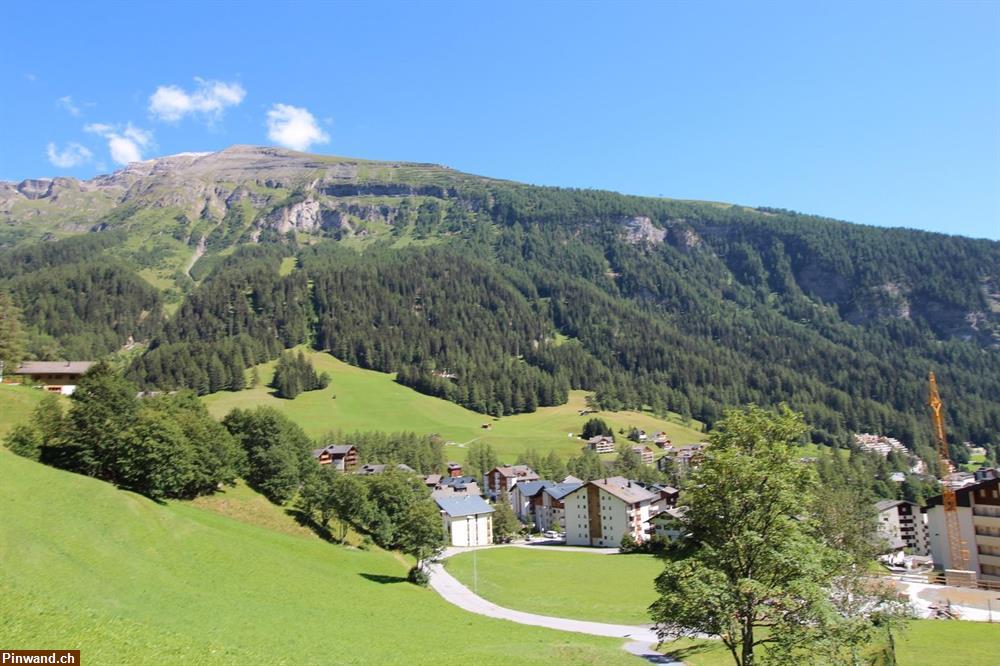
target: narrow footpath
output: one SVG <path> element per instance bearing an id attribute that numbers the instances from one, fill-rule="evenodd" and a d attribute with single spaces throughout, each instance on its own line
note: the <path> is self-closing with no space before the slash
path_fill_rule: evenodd
<path id="1" fill-rule="evenodd" d="M 638 626 L 611 624 L 547 616 L 524 612 L 501 607 L 475 594 L 450 574 L 440 561 L 429 566 L 430 586 L 447 601 L 469 612 L 522 624 L 564 631 L 629 640 L 623 647 L 626 651 L 651 663 L 662 664 L 669 666 L 683 666 L 683 664 L 659 653 L 654 648 L 660 642 L 652 626 Z M 442 556 L 442 560 L 468 550 L 460 548 L 448 548 Z"/>

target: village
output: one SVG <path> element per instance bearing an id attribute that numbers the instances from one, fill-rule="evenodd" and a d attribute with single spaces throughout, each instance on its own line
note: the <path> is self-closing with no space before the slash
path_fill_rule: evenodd
<path id="1" fill-rule="evenodd" d="M 654 468 L 664 478 L 682 479 L 698 466 L 710 444 L 706 442 L 675 446 L 664 432 L 649 433 L 632 427 L 621 445 L 610 431 L 584 438 L 585 432 L 578 437 L 582 450 L 600 456 L 608 475 L 587 481 L 568 475 L 559 479 L 544 479 L 526 464 L 498 465 L 478 476 L 464 475 L 462 463 L 450 461 L 442 472 L 421 477 L 440 510 L 442 526 L 449 547 L 477 547 L 510 540 L 513 536 L 569 546 L 603 548 L 661 548 L 683 537 L 681 490 L 668 484 L 627 478 L 614 473 L 613 461 L 624 449 L 633 453 L 642 465 Z M 880 559 L 892 572 L 931 574 L 930 581 L 946 582 L 943 572 L 955 571 L 942 495 L 927 498 L 923 506 L 903 499 L 887 499 L 876 502 L 878 534 L 872 536 L 884 546 Z M 959 533 L 967 545 L 967 580 L 948 579 L 948 583 L 1000 588 L 1000 471 L 984 464 L 972 471 L 962 471 L 950 463 L 942 484 L 957 494 Z M 25 381 L 47 392 L 72 396 L 78 380 L 94 363 L 84 361 L 23 362 L 7 379 Z M 312 456 L 319 465 L 362 476 L 381 474 L 388 468 L 415 476 L 417 472 L 404 464 L 361 463 L 358 447 L 344 443 L 313 449 Z M 861 432 L 854 437 L 855 449 L 885 458 L 892 454 L 902 456 L 912 474 L 927 475 L 927 464 L 896 438 Z M 521 527 L 512 534 L 500 534 L 494 529 L 493 518 L 499 502 L 510 508 Z M 892 482 L 902 482 L 902 472 L 892 474 Z M 803 456 L 804 462 L 814 462 L 814 457 Z"/>

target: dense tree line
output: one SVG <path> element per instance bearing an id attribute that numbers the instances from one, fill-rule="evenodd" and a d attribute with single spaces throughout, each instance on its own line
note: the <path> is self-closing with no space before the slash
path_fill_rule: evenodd
<path id="1" fill-rule="evenodd" d="M 95 262 L 90 259 L 93 254 L 121 237 L 110 235 L 106 237 L 82 237 L 0 252 L 0 291 L 7 291 L 20 310 L 25 332 L 25 351 L 30 358 L 53 360 L 60 358 L 92 359 L 120 349 L 130 336 L 138 340 L 149 335 L 161 325 L 162 300 L 158 291 L 120 261 L 108 258 Z"/>
<path id="2" fill-rule="evenodd" d="M 328 386 L 330 379 L 327 373 L 317 373 L 311 362 L 307 359 L 301 350 L 297 353 L 290 351 L 285 352 L 280 355 L 276 364 L 274 377 L 272 383 L 278 397 L 289 399 L 293 399 L 302 392 L 322 389 Z"/>
<path id="3" fill-rule="evenodd" d="M 109 365 L 102 363 L 93 367 L 84 375 L 72 397 L 70 409 L 64 413 L 59 398 L 48 394 L 37 407 L 29 424 L 16 427 L 4 443 L 16 453 L 51 465 L 97 478 L 154 498 L 188 498 L 213 492 L 222 484 L 233 482 L 243 465 L 242 453 L 225 428 L 209 415 L 203 404 L 191 392 L 140 400 L 136 396 L 136 388 Z"/>

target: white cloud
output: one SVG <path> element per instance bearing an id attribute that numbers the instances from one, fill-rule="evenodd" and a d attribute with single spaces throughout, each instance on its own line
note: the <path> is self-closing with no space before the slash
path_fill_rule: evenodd
<path id="1" fill-rule="evenodd" d="M 80 108 L 75 104 L 71 96 L 68 95 L 57 99 L 57 105 L 63 108 L 73 116 L 79 116 L 81 112 Z"/>
<path id="2" fill-rule="evenodd" d="M 50 142 L 47 146 L 47 155 L 50 162 L 55 166 L 61 168 L 71 168 L 85 163 L 90 161 L 92 157 L 91 151 L 85 147 L 77 143 L 71 142 L 62 150 L 58 150 L 55 144 Z"/>
<path id="3" fill-rule="evenodd" d="M 247 93 L 239 83 L 230 83 L 218 81 L 209 81 L 196 78 L 198 86 L 196 90 L 188 92 L 175 85 L 163 85 L 158 87 L 149 100 L 149 110 L 153 117 L 161 121 L 175 122 L 187 115 L 199 114 L 205 116 L 209 121 L 219 118 L 227 107 L 240 104 Z"/>
<path id="4" fill-rule="evenodd" d="M 153 137 L 151 132 L 134 127 L 130 123 L 122 130 L 114 126 L 98 123 L 85 125 L 85 131 L 99 135 L 107 140 L 112 160 L 119 164 L 126 164 L 142 160 L 142 151 L 152 145 Z"/>
<path id="5" fill-rule="evenodd" d="M 267 114 L 268 138 L 281 146 L 302 151 L 308 150 L 313 143 L 321 144 L 329 142 L 329 137 L 320 127 L 315 118 L 307 109 L 278 103 L 273 105 Z"/>

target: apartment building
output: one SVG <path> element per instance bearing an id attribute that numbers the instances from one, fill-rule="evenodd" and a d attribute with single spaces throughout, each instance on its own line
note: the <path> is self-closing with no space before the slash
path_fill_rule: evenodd
<path id="1" fill-rule="evenodd" d="M 926 521 L 926 515 L 922 513 L 920 507 L 915 503 L 903 500 L 884 500 L 876 503 L 876 509 L 878 513 L 878 532 L 893 548 L 897 547 L 908 550 L 910 554 L 925 556 L 930 554 L 929 536 Z"/>
<path id="2" fill-rule="evenodd" d="M 651 509 L 660 496 L 651 492 L 637 482 L 619 476 L 590 481 L 565 495 L 562 500 L 565 513 L 566 541 L 568 545 L 607 547 L 617 547 L 626 533 L 631 534 L 639 543 L 648 539 L 647 524 Z"/>
<path id="3" fill-rule="evenodd" d="M 975 572 L 981 579 L 1000 581 L 1000 479 L 990 478 L 955 491 L 958 506 L 957 512 L 961 537 L 968 551 L 968 569 Z M 951 562 L 942 496 L 929 498 L 926 509 L 930 548 L 935 567 L 946 570 L 955 569 L 956 565 Z"/>

